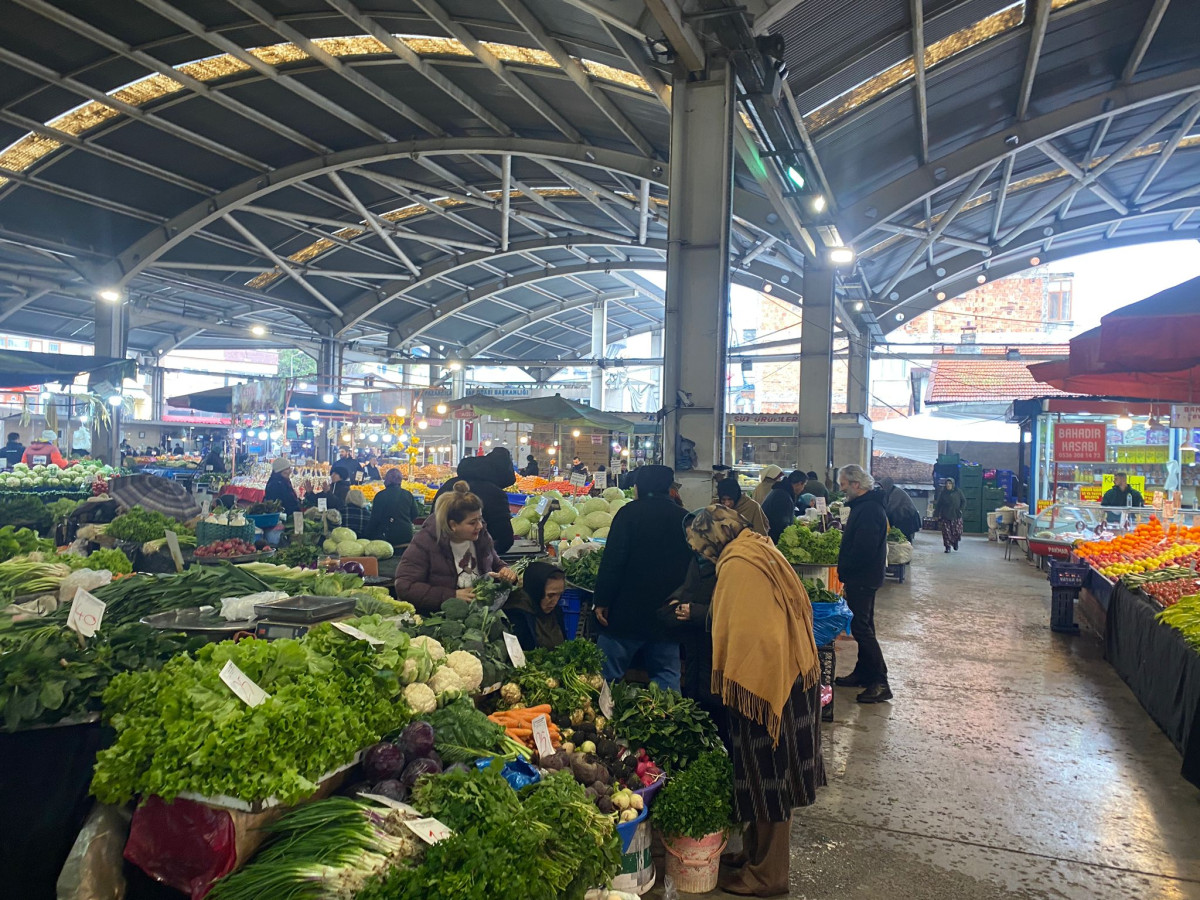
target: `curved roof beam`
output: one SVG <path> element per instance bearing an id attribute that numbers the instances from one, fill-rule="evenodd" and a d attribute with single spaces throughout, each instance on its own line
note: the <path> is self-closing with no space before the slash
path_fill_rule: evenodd
<path id="1" fill-rule="evenodd" d="M 1015 237 L 1002 256 L 983 261 L 976 251 L 967 251 L 940 263 L 937 269 L 926 269 L 895 286 L 901 298 L 877 314 L 881 323 L 885 323 L 900 311 L 908 319 L 938 305 L 935 294 L 942 291 L 950 299 L 976 286 L 975 280 L 986 262 L 988 280 L 994 280 L 1004 274 L 1029 268 L 1028 255 L 1036 247 L 1038 257 L 1045 261 L 1052 258 L 1063 258 L 1088 252 L 1077 244 L 1058 245 L 1059 249 L 1050 255 L 1042 249 L 1048 238 L 1043 228 L 1034 225 Z M 1182 198 L 1149 211 L 1134 212 L 1124 216 L 1111 209 L 1064 221 L 1055 228 L 1053 239 L 1059 242 L 1081 233 L 1143 218 L 1181 214 L 1200 208 L 1200 199 Z M 1142 234 L 1135 237 L 1146 242 L 1181 239 L 1173 226 L 1159 234 Z M 1131 237 L 1116 242 L 1109 240 L 1094 249 L 1136 243 Z M 947 273 L 939 277 L 936 273 L 939 268 Z M 1013 262 L 1020 263 L 1016 268 L 1008 268 Z M 1101 230 L 1096 238 L 1105 237 Z"/>
<path id="2" fill-rule="evenodd" d="M 968 178 L 982 168 L 994 165 L 1017 153 L 1010 141 L 1015 137 L 1019 149 L 1026 149 L 1069 133 L 1089 124 L 1147 105 L 1193 93 L 1200 88 L 1200 67 L 1157 78 L 1117 87 L 1047 114 L 1013 125 L 911 171 L 842 210 L 839 225 L 848 244 L 854 244 L 868 231 L 916 203 L 932 197 L 957 181 Z"/>
<path id="3" fill-rule="evenodd" d="M 491 330 L 462 347 L 462 356 L 469 359 L 484 352 L 507 337 L 516 335 L 529 326 L 569 311 L 590 307 L 600 301 L 632 299 L 643 295 L 633 290 L 620 290 L 561 300 L 556 303 L 547 304 L 515 317 Z"/>
<path id="4" fill-rule="evenodd" d="M 259 200 L 282 188 L 294 186 L 319 175 L 393 159 L 466 154 L 510 154 L 538 159 L 542 158 L 613 170 L 662 185 L 667 183 L 666 165 L 655 159 L 605 148 L 553 140 L 494 136 L 437 138 L 369 145 L 308 159 L 250 179 L 192 207 L 151 231 L 121 254 L 114 263 L 110 283 L 123 284 L 189 237 L 236 209 Z"/>
<path id="5" fill-rule="evenodd" d="M 639 261 L 605 261 L 587 262 L 544 269 L 536 269 L 503 277 L 465 291 L 456 298 L 433 304 L 429 308 L 417 312 L 396 323 L 388 344 L 394 349 L 416 340 L 426 331 L 446 322 L 465 310 L 511 288 L 567 276 L 599 272 L 622 271 L 666 271 L 666 263 L 665 259 L 655 262 Z M 730 268 L 731 281 L 759 290 L 767 280 L 772 283 L 772 296 L 798 305 L 802 300 L 801 294 L 777 281 L 778 275 L 763 270 L 770 268 L 756 261 L 747 268 Z"/>

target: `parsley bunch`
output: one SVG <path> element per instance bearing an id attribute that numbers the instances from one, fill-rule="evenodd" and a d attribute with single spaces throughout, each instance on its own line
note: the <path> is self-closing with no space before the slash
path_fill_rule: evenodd
<path id="1" fill-rule="evenodd" d="M 664 835 L 675 837 L 683 836 L 698 840 L 707 835 L 723 831 L 731 825 L 733 820 L 733 770 L 729 757 L 722 751 L 710 751 L 701 755 L 695 762 L 669 780 L 651 808 L 650 816 L 653 823 Z"/>

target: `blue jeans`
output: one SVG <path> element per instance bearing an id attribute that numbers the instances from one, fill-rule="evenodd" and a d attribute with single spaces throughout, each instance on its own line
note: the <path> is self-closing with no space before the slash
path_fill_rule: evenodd
<path id="1" fill-rule="evenodd" d="M 602 632 L 597 636 L 597 644 L 605 655 L 603 677 L 610 682 L 618 681 L 623 677 L 633 658 L 640 651 L 651 681 L 665 689 L 680 691 L 681 671 L 680 647 L 677 642 L 666 640 L 648 640 L 618 637 Z"/>

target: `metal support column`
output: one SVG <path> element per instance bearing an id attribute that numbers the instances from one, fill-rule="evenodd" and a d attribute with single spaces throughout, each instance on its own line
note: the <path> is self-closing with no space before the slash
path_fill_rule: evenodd
<path id="1" fill-rule="evenodd" d="M 457 417 L 453 419 L 453 431 L 454 455 L 450 463 L 455 464 L 466 454 L 465 441 L 465 420 Z M 466 371 L 464 367 L 451 372 L 451 400 L 461 400 L 466 394 Z"/>
<path id="2" fill-rule="evenodd" d="M 97 300 L 94 306 L 94 355 L 118 358 L 125 358 L 128 335 L 128 324 L 123 302 L 111 303 Z M 99 416 L 92 416 L 91 441 L 91 455 L 113 466 L 120 466 L 120 435 L 122 408 L 106 404 L 108 416 L 107 423 L 101 421 Z M 99 383 L 93 375 L 88 384 L 94 389 Z M 120 393 L 122 385 L 118 383 L 112 386 Z"/>
<path id="3" fill-rule="evenodd" d="M 846 392 L 847 400 L 846 413 L 869 415 L 870 409 L 869 403 L 870 339 L 868 335 L 862 333 L 859 337 L 850 337 Z"/>
<path id="4" fill-rule="evenodd" d="M 656 410 L 661 408 L 663 404 L 662 398 L 663 372 L 662 364 L 657 366 L 657 376 L 654 384 L 648 392 L 644 408 L 648 410 Z M 651 346 L 650 357 L 661 360 L 663 356 L 663 332 L 661 328 L 650 333 Z M 622 404 L 619 408 L 624 408 Z"/>
<path id="5" fill-rule="evenodd" d="M 159 366 L 155 366 L 150 370 L 151 382 L 151 414 L 150 418 L 154 421 L 163 421 L 165 411 L 165 371 Z"/>
<path id="6" fill-rule="evenodd" d="M 333 340 L 324 339 L 320 342 L 317 360 L 317 377 L 319 398 L 323 406 L 325 396 L 331 394 L 336 398 L 339 394 L 340 380 L 338 346 Z M 334 428 L 332 416 L 323 419 L 324 432 L 314 440 L 314 448 L 318 462 L 332 461 L 336 456 L 336 443 L 339 439 L 338 429 Z"/>
<path id="7" fill-rule="evenodd" d="M 800 363 L 798 442 L 798 465 L 826 474 L 831 464 L 831 398 L 832 378 L 835 274 L 833 269 L 811 264 L 805 268 Z"/>
<path id="8" fill-rule="evenodd" d="M 672 103 L 667 268 L 664 325 L 663 412 L 664 463 L 675 468 L 684 505 L 691 509 L 711 503 L 713 465 L 722 461 L 729 287 L 729 266 L 735 101 L 731 68 L 726 60 L 712 60 L 706 81 L 675 77 Z M 677 437 L 694 442 L 695 467 L 681 471 L 677 459 Z"/>
<path id="9" fill-rule="evenodd" d="M 602 299 L 596 301 L 592 311 L 591 352 L 593 360 L 602 360 L 605 356 L 607 321 L 606 301 Z M 592 367 L 591 376 L 591 388 L 590 405 L 596 409 L 604 409 L 604 387 L 605 371 L 602 366 L 597 365 Z"/>

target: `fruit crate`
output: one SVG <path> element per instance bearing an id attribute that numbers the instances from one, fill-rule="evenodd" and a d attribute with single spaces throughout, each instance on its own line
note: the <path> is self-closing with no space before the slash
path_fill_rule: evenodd
<path id="1" fill-rule="evenodd" d="M 1084 578 L 1088 572 L 1089 566 L 1085 563 L 1074 563 L 1051 559 L 1050 563 L 1049 580 L 1052 588 L 1070 588 L 1077 591 L 1082 587 Z"/>

